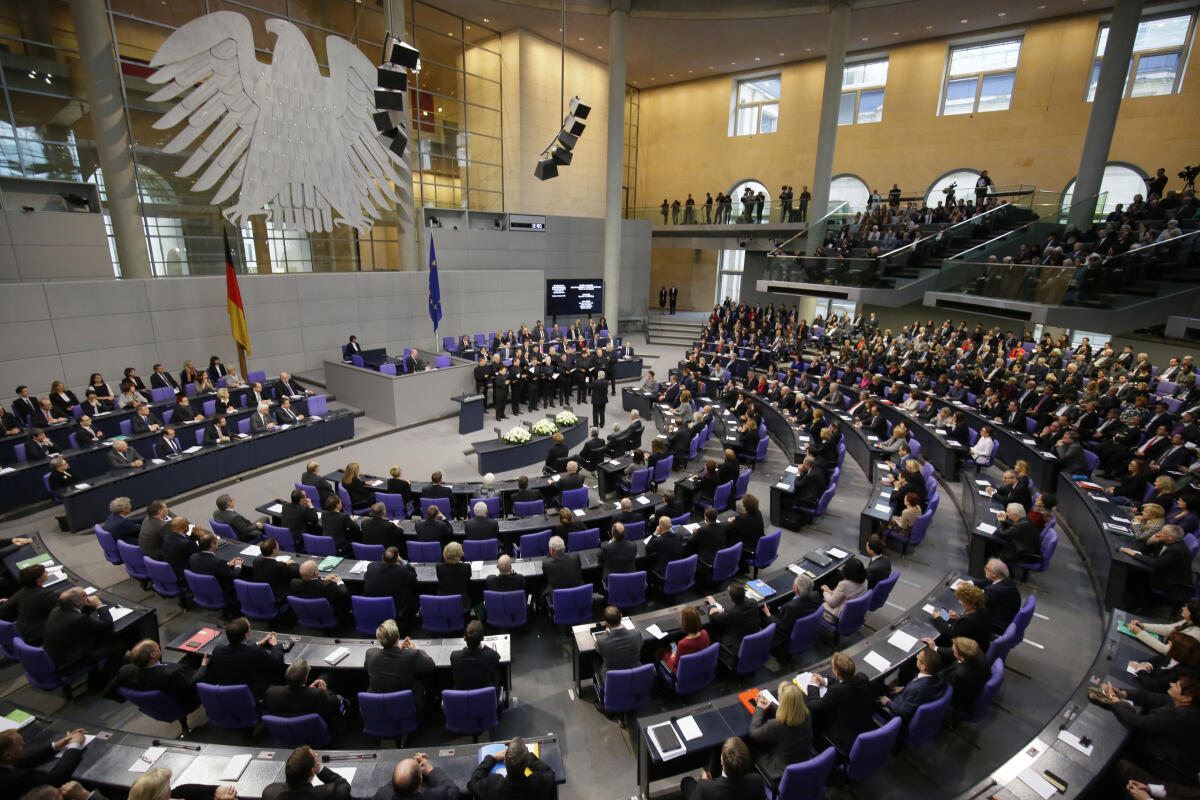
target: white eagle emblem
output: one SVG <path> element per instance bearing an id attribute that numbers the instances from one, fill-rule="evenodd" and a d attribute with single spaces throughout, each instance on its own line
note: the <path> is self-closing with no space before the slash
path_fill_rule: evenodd
<path id="1" fill-rule="evenodd" d="M 238 193 L 236 201 L 223 212 L 235 225 L 252 215 L 267 214 L 271 221 L 307 231 L 331 231 L 336 223 L 367 231 L 379 217 L 378 206 L 392 211 L 404 186 L 399 173 L 409 174 L 409 166 L 378 140 L 372 121 L 377 68 L 357 47 L 337 36 L 326 36 L 329 78 L 322 77 L 310 43 L 296 26 L 282 19 L 269 19 L 264 27 L 277 38 L 270 65 L 257 61 L 251 24 L 242 14 L 219 10 L 186 23 L 167 38 L 150 63 L 158 70 L 147 80 L 164 86 L 147 99 L 156 102 L 182 99 L 153 125 L 166 131 L 186 119 L 188 125 L 163 148 L 168 154 L 183 151 L 210 131 L 178 171 L 180 178 L 197 174 L 192 191 L 205 191 L 220 183 L 211 201 L 216 206 Z"/>

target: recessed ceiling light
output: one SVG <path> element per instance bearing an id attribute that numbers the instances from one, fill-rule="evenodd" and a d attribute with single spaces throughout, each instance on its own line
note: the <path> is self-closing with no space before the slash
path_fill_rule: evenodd
<path id="1" fill-rule="evenodd" d="M 471 26 L 469 25 L 465 25 L 465 29 L 467 30 L 471 30 Z"/>
<path id="2" fill-rule="evenodd" d="M 869 40 L 869 37 L 864 37 L 866 36 L 862 37 L 862 41 L 864 41 L 864 42 Z"/>
<path id="3" fill-rule="evenodd" d="M 488 18 L 483 18 L 483 22 L 486 23 L 490 23 L 490 19 Z"/>
<path id="4" fill-rule="evenodd" d="M 440 106 L 436 108 L 438 113 L 442 113 L 443 111 L 443 107 Z"/>
<path id="5" fill-rule="evenodd" d="M 1006 12 L 1002 11 L 1000 12 L 998 12 L 997 16 L 1002 18 L 1006 16 Z"/>
<path id="6" fill-rule="evenodd" d="M 586 37 L 581 36 L 577 38 L 580 41 L 584 41 L 584 38 Z"/>
<path id="7" fill-rule="evenodd" d="M 969 20 L 965 18 L 960 20 L 960 23 L 965 24 L 969 21 Z"/>
<path id="8" fill-rule="evenodd" d="M 454 35 L 454 33 L 452 32 L 448 32 L 447 35 L 453 37 Z"/>
<path id="9" fill-rule="evenodd" d="M 603 46 L 601 45 L 597 45 L 596 48 L 599 49 L 603 49 Z"/>
<path id="10" fill-rule="evenodd" d="M 755 57 L 754 59 L 756 62 L 761 61 L 761 57 Z"/>
<path id="11" fill-rule="evenodd" d="M 736 65 L 736 61 L 731 61 L 730 64 L 732 65 Z"/>
<path id="12" fill-rule="evenodd" d="M 690 69 L 688 71 L 689 74 L 693 74 L 694 72 L 694 70 Z"/>
<path id="13" fill-rule="evenodd" d="M 932 25 L 928 25 L 927 27 L 926 25 L 926 30 L 933 30 L 934 26 Z"/>
<path id="14" fill-rule="evenodd" d="M 811 47 L 807 47 L 805 48 L 806 52 L 811 52 L 812 50 L 812 48 Z"/>
<path id="15" fill-rule="evenodd" d="M 654 81 L 656 80 L 656 77 L 652 77 L 651 80 Z"/>
<path id="16" fill-rule="evenodd" d="M 900 34 L 900 32 L 898 31 L 894 31 L 892 35 L 895 36 L 899 36 Z"/>
<path id="17" fill-rule="evenodd" d="M 710 65 L 708 67 L 709 70 L 713 70 L 714 68 L 714 66 Z"/>
<path id="18" fill-rule="evenodd" d="M 668 73 L 668 77 L 674 77 L 674 73 Z"/>

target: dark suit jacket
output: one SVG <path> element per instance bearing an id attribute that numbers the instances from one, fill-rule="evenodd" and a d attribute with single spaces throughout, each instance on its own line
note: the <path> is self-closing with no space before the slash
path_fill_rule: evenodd
<path id="1" fill-rule="evenodd" d="M 416 541 L 421 542 L 439 542 L 443 548 L 453 539 L 453 530 L 449 522 L 443 519 L 431 521 L 424 519 L 415 523 Z"/>
<path id="2" fill-rule="evenodd" d="M 299 578 L 299 566 L 294 562 L 285 563 L 271 558 L 256 557 L 252 568 L 253 580 L 257 582 L 268 583 L 277 599 L 283 599 L 291 580 Z"/>
<path id="3" fill-rule="evenodd" d="M 659 575 L 665 575 L 666 569 L 669 562 L 678 560 L 684 557 L 685 542 L 682 536 L 671 530 L 664 534 L 652 536 L 646 547 L 647 555 L 655 560 L 650 570 Z"/>
<path id="4" fill-rule="evenodd" d="M 1013 620 L 1020 608 L 1022 603 L 1020 591 L 1015 582 L 1011 578 L 994 582 L 983 580 L 976 580 L 974 584 L 984 589 L 985 602 L 986 608 L 992 619 L 994 633 L 1002 633 Z"/>
<path id="5" fill-rule="evenodd" d="M 207 445 L 219 443 L 219 439 L 223 436 L 228 438 L 233 439 L 233 435 L 228 425 L 222 426 L 218 426 L 214 423 L 210 423 L 205 426 L 204 432 L 203 443 Z"/>
<path id="6" fill-rule="evenodd" d="M 164 532 L 162 543 L 163 560 L 170 564 L 178 577 L 182 582 L 184 569 L 188 567 L 191 556 L 199 552 L 198 546 L 193 538 L 186 534 L 180 534 L 169 530 Z"/>
<path id="7" fill-rule="evenodd" d="M 348 591 L 344 584 L 339 584 L 321 579 L 307 580 L 295 578 L 288 585 L 287 594 L 305 599 L 315 599 L 322 598 L 328 600 L 336 613 L 347 610 L 350 604 Z"/>
<path id="8" fill-rule="evenodd" d="M 885 555 L 881 555 L 871 559 L 867 566 L 867 570 L 868 588 L 874 588 L 876 584 L 890 576 L 892 572 L 892 566 L 889 559 Z"/>
<path id="9" fill-rule="evenodd" d="M 1200 708 L 1192 705 L 1175 707 L 1167 695 L 1150 693 L 1139 689 L 1127 689 L 1128 700 L 1144 708 L 1145 713 L 1140 714 L 1125 702 L 1112 705 L 1113 714 L 1122 725 L 1134 733 L 1140 744 L 1138 751 L 1153 754 L 1178 772 L 1173 776 L 1163 776 L 1174 780 L 1194 783 L 1194 753 L 1193 744 L 1200 735 Z"/>
<path id="10" fill-rule="evenodd" d="M 794 491 L 795 502 L 809 508 L 815 508 L 827 486 L 827 481 L 819 469 L 812 468 L 797 480 Z"/>
<path id="11" fill-rule="evenodd" d="M 86 605 L 80 610 L 56 608 L 47 616 L 43 636 L 43 648 L 62 672 L 71 665 L 89 658 L 92 650 L 102 643 L 111 640 L 113 636 L 113 621 L 107 608 L 93 609 Z"/>
<path id="12" fill-rule="evenodd" d="M 304 506 L 298 503 L 284 502 L 281 509 L 281 520 L 282 526 L 288 528 L 293 534 L 297 542 L 297 546 L 301 544 L 301 534 L 311 526 L 320 527 L 320 520 L 314 508 Z"/>
<path id="13" fill-rule="evenodd" d="M 525 576 L 515 573 L 505 575 L 498 574 L 489 576 L 485 582 L 485 590 L 497 592 L 518 591 L 525 591 Z"/>
<path id="14" fill-rule="evenodd" d="M 874 727 L 873 714 L 875 695 L 869 679 L 863 673 L 857 673 L 846 681 L 830 680 L 827 693 L 821 698 L 818 692 L 810 692 L 806 702 L 814 717 L 815 726 L 832 740 L 839 748 L 847 752 L 858 734 Z"/>
<path id="15" fill-rule="evenodd" d="M 265 414 L 260 414 L 256 409 L 249 417 L 250 423 L 249 427 L 251 433 L 258 433 L 268 430 L 269 425 L 274 424 L 275 421 L 269 409 Z"/>
<path id="16" fill-rule="evenodd" d="M 906 719 L 910 719 L 920 705 L 940 698 L 945 691 L 946 685 L 944 678 L 940 675 L 917 677 L 909 681 L 898 695 L 893 696 L 886 709 L 893 715 Z"/>
<path id="17" fill-rule="evenodd" d="M 411 565 L 398 563 L 390 564 L 379 560 L 368 565 L 365 576 L 363 594 L 369 597 L 391 596 L 396 604 L 397 616 L 402 619 L 410 615 L 415 607 L 413 603 L 416 584 L 416 571 Z"/>
<path id="18" fill-rule="evenodd" d="M 369 682 L 368 691 L 374 693 L 386 693 L 412 690 L 416 694 L 423 694 L 422 680 L 427 676 L 432 675 L 436 668 L 435 662 L 425 653 L 417 649 L 401 649 L 398 645 L 392 647 L 368 650 L 365 657 L 365 664 Z"/>
<path id="19" fill-rule="evenodd" d="M 794 596 L 783 605 L 773 616 L 776 623 L 775 638 L 776 645 L 785 646 L 790 642 L 792 631 L 797 620 L 809 616 L 819 609 L 823 603 L 823 598 L 814 590 L 805 595 Z"/>
<path id="20" fill-rule="evenodd" d="M 233 509 L 217 510 L 211 518 L 215 521 L 223 523 L 232 527 L 237 537 L 243 541 L 251 541 L 261 533 L 256 525 Z"/>
<path id="21" fill-rule="evenodd" d="M 732 522 L 727 524 L 726 531 L 728 542 L 741 541 L 744 549 L 753 552 L 764 532 L 764 524 L 761 511 L 756 511 L 752 513 L 744 513 L 737 514 Z"/>
<path id="22" fill-rule="evenodd" d="M 174 440 L 174 448 L 171 444 L 164 436 L 154 443 L 153 450 L 156 458 L 163 459 L 174 456 L 181 455 L 185 446 L 179 440 L 177 436 Z"/>
<path id="23" fill-rule="evenodd" d="M 636 630 L 630 630 L 623 627 L 618 627 L 609 631 L 597 634 L 595 640 L 596 651 L 599 658 L 598 670 L 602 682 L 608 671 L 631 669 L 641 665 L 642 634 Z"/>
<path id="24" fill-rule="evenodd" d="M 153 372 L 150 377 L 151 381 L 151 388 L 163 388 L 170 387 L 178 390 L 178 383 L 173 375 L 165 371 L 162 373 Z"/>
<path id="25" fill-rule="evenodd" d="M 170 521 L 153 517 L 146 517 L 141 524 L 137 544 L 142 550 L 144 555 L 157 560 L 163 560 L 162 544 L 165 534 L 169 532 Z"/>
<path id="26" fill-rule="evenodd" d="M 993 622 L 990 612 L 986 608 L 971 614 L 964 614 L 955 619 L 945 621 L 938 617 L 933 618 L 933 624 L 940 634 L 935 641 L 939 647 L 950 647 L 953 639 L 959 637 L 966 637 L 974 640 L 979 644 L 982 651 L 986 652 L 993 633 Z"/>
<path id="27" fill-rule="evenodd" d="M 313 473 L 305 472 L 301 478 L 301 484 L 306 485 L 315 486 L 317 490 L 320 499 L 323 504 L 326 497 L 333 493 L 334 489 L 330 481 L 324 479 L 319 475 Z"/>
<path id="28" fill-rule="evenodd" d="M 709 630 L 712 640 L 720 642 L 721 646 L 736 655 L 742 641 L 746 636 L 760 631 L 763 626 L 763 616 L 760 608 L 753 601 L 746 599 L 740 604 L 727 609 L 724 613 L 711 615 L 709 619 Z"/>
<path id="29" fill-rule="evenodd" d="M 554 556 L 545 557 L 542 562 L 543 574 L 546 580 L 548 592 L 557 589 L 578 587 L 583 584 L 580 556 L 576 553 L 561 553 Z"/>
<path id="30" fill-rule="evenodd" d="M 33 587 L 22 587 L 0 606 L 0 620 L 14 622 L 22 638 L 28 645 L 41 646 L 47 617 L 57 605 L 59 592 L 53 588 Z"/>
<path id="31" fill-rule="evenodd" d="M 351 519 L 349 514 L 344 510 L 340 512 L 330 511 L 323 512 L 320 519 L 322 534 L 333 538 L 335 546 L 339 553 L 349 554 L 350 550 L 350 542 L 364 538 L 360 524 Z M 365 523 L 361 526 L 365 530 Z"/>
<path id="32" fill-rule="evenodd" d="M 1164 546 L 1156 545 L 1149 545 L 1146 551 L 1138 554 L 1136 558 L 1154 569 L 1151 580 L 1154 587 L 1163 591 L 1175 598 L 1182 599 L 1191 592 L 1192 585 L 1191 566 L 1192 557 L 1185 542 L 1181 540 Z"/>
<path id="33" fill-rule="evenodd" d="M 466 521 L 465 526 L 465 539 L 470 540 L 477 540 L 500 539 L 499 525 L 497 520 L 486 517 L 481 518 L 473 517 Z"/>
<path id="34" fill-rule="evenodd" d="M 247 684 L 255 698 L 261 700 L 269 686 L 281 684 L 284 678 L 285 666 L 283 659 L 284 654 L 281 647 L 266 647 L 253 643 L 244 642 L 236 644 L 225 643 L 214 648 L 205 675 L 205 682 L 221 685 Z"/>
<path id="35" fill-rule="evenodd" d="M 125 453 L 120 453 L 115 450 L 111 450 L 108 454 L 107 459 L 107 464 L 110 469 L 128 469 L 133 467 L 133 462 L 143 460 L 141 456 L 131 444 Z M 27 444 L 27 454 L 30 448 Z M 36 444 L 31 441 L 30 444 Z"/>
<path id="36" fill-rule="evenodd" d="M 187 568 L 191 571 L 199 574 L 210 575 L 216 578 L 221 585 L 227 600 L 232 601 L 236 596 L 232 581 L 240 575 L 240 568 L 235 568 L 215 553 L 206 551 L 193 554 L 187 562 Z"/>
<path id="37" fill-rule="evenodd" d="M 451 668 L 454 689 L 459 690 L 481 689 L 500 685 L 500 656 L 494 649 L 482 644 L 479 649 L 473 650 L 465 647 L 451 653 Z"/>
<path id="38" fill-rule="evenodd" d="M 374 795 L 373 800 L 458 800 L 463 794 L 451 777 L 438 767 L 434 767 L 428 775 L 423 776 L 421 788 L 414 794 L 409 794 L 402 797 L 396 794 L 390 782 L 380 787 Z"/>
<path id="39" fill-rule="evenodd" d="M 0 795 L 9 798 L 19 798 L 31 789 L 41 785 L 47 784 L 57 787 L 69 780 L 82 758 L 83 749 L 70 749 L 64 750 L 61 758 L 54 759 L 55 752 L 51 743 L 47 742 L 34 747 L 26 747 L 21 758 L 12 767 L 0 767 Z"/>
<path id="40" fill-rule="evenodd" d="M 131 663 L 121 665 L 114 677 L 103 691 L 104 696 L 113 696 L 120 687 L 140 691 L 160 691 L 173 699 L 184 708 L 195 708 L 199 703 L 195 689 L 195 682 L 205 679 L 206 669 L 197 670 L 182 664 L 160 663 L 150 668 L 142 669 Z"/>
<path id="41" fill-rule="evenodd" d="M 950 664 L 941 672 L 941 676 L 949 687 L 953 688 L 954 692 L 952 704 L 955 709 L 963 713 L 969 713 L 976 700 L 990 677 L 990 668 L 982 663 L 959 662 L 953 659 Z"/>
<path id="42" fill-rule="evenodd" d="M 478 800 L 550 800 L 555 794 L 555 776 L 553 770 L 544 762 L 534 757 L 526 767 L 533 772 L 530 776 L 492 774 L 492 770 L 497 762 L 494 756 L 488 755 L 479 763 L 468 782 L 468 788 L 472 796 Z"/>
<path id="43" fill-rule="evenodd" d="M 758 773 L 753 770 L 736 781 L 723 775 L 707 780 L 685 781 L 681 786 L 681 800 L 760 800 L 765 797 L 765 789 L 762 779 Z"/>
<path id="44" fill-rule="evenodd" d="M 268 687 L 264 696 L 263 707 L 265 712 L 272 715 L 286 717 L 295 717 L 315 713 L 320 715 L 328 727 L 332 730 L 339 716 L 340 700 L 334 692 L 308 686 L 293 688 L 285 685 Z"/>
<path id="45" fill-rule="evenodd" d="M 137 544 L 141 526 L 141 522 L 132 518 L 123 516 L 118 514 L 110 513 L 102 527 L 116 538 L 125 541 L 130 544 Z"/>
<path id="46" fill-rule="evenodd" d="M 350 794 L 350 784 L 341 776 L 326 766 L 321 769 L 317 776 L 322 783 L 315 787 L 308 784 L 296 789 L 289 788 L 286 783 L 272 783 L 263 790 L 263 800 L 349 800 Z"/>
<path id="47" fill-rule="evenodd" d="M 701 562 L 711 565 L 717 551 L 727 546 L 727 537 L 725 527 L 718 523 L 701 525 L 689 538 L 687 542 L 690 549 L 698 555 Z"/>
<path id="48" fill-rule="evenodd" d="M 145 417 L 135 413 L 131 418 L 131 430 L 133 434 L 141 434 L 149 432 L 151 425 L 157 425 L 161 427 L 163 424 L 161 419 L 152 412 Z"/>
<path id="49" fill-rule="evenodd" d="M 635 542 L 626 540 L 605 542 L 601 545 L 599 559 L 602 569 L 602 577 L 605 581 L 609 575 L 633 572 L 637 571 L 636 562 L 637 546 Z"/>
<path id="50" fill-rule="evenodd" d="M 758 754 L 756 760 L 760 768 L 775 781 L 780 779 L 788 765 L 805 761 L 812 756 L 813 729 L 811 716 L 806 716 L 801 724 L 789 726 L 783 724 L 774 718 L 774 713 L 756 706 L 751 719 L 748 737 L 752 745 L 756 745 Z"/>

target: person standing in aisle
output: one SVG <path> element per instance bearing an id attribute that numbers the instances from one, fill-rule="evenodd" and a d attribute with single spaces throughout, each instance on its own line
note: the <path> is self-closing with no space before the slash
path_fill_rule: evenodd
<path id="1" fill-rule="evenodd" d="M 678 288 L 675 286 L 671 286 L 669 293 L 669 311 L 670 315 L 675 315 L 678 296 Z"/>

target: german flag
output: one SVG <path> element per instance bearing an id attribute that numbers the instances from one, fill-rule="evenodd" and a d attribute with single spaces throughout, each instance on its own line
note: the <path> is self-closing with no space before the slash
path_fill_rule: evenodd
<path id="1" fill-rule="evenodd" d="M 227 308 L 230 318 L 232 335 L 236 342 L 250 355 L 251 351 L 247 325 L 243 305 L 236 273 L 233 263 L 233 258 L 226 228 L 222 225 L 224 248 L 227 289 Z"/>

